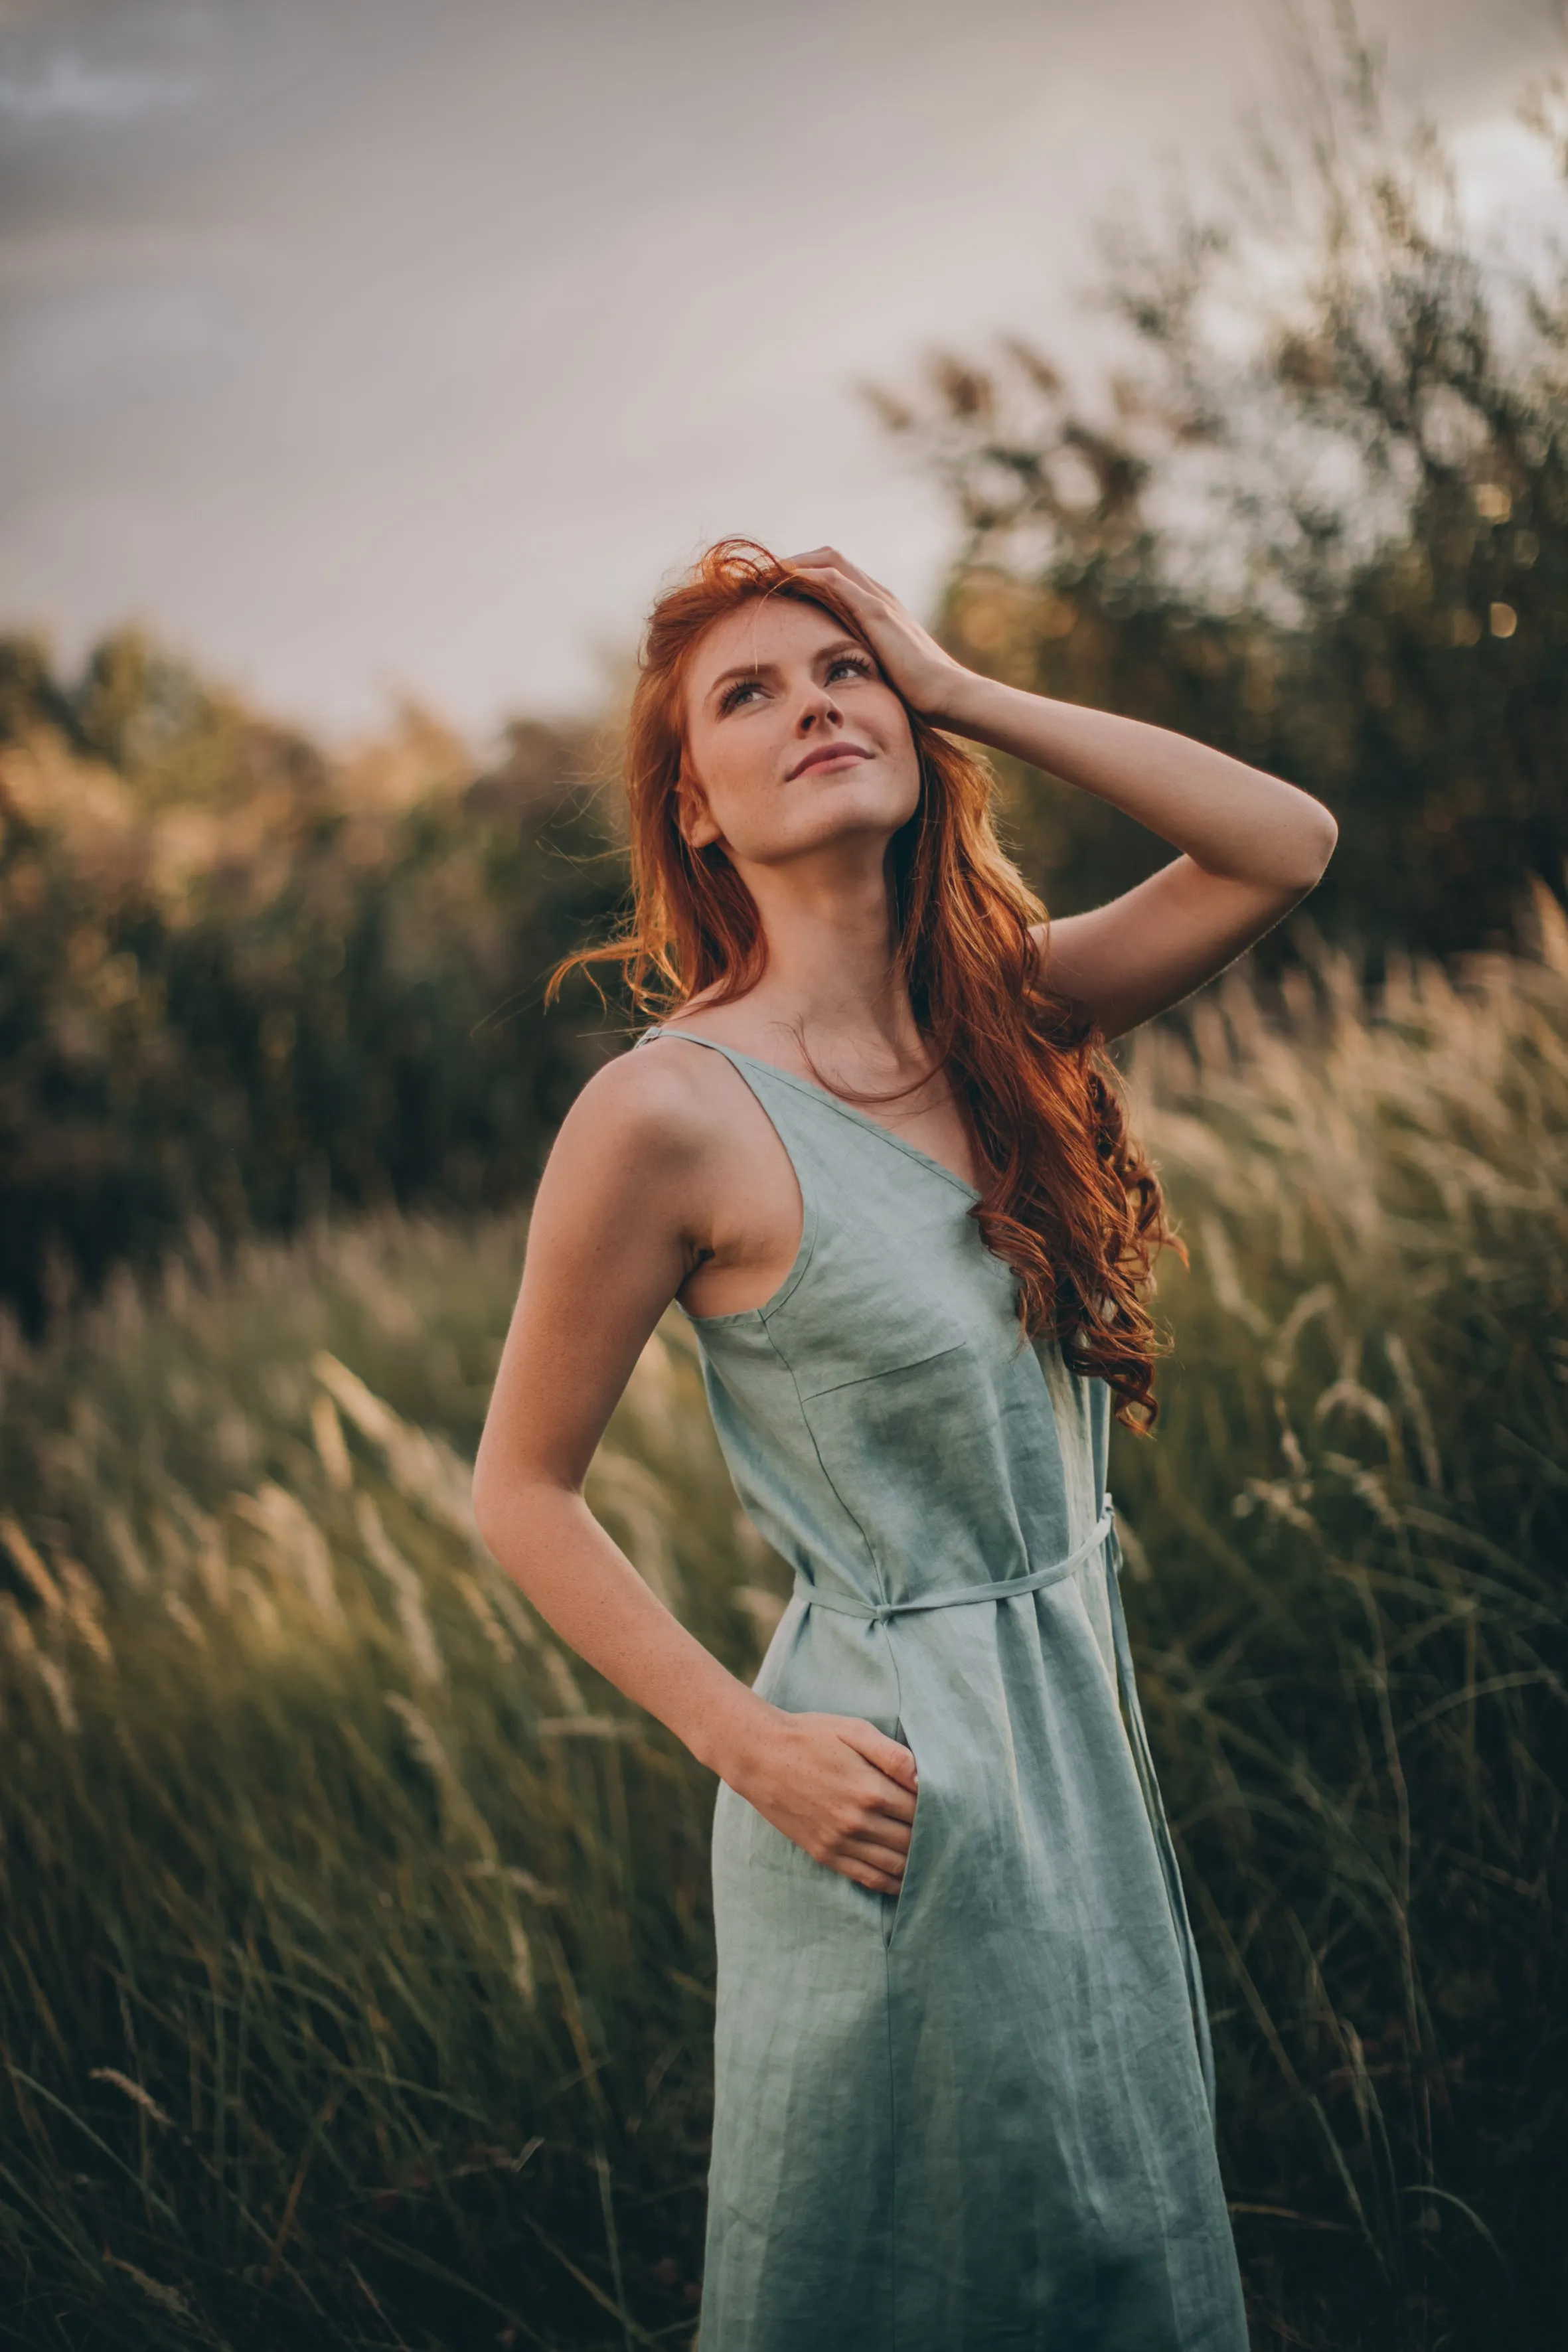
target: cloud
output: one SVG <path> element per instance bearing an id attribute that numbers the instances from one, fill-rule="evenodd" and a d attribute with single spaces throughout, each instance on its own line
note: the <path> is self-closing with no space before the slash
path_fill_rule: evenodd
<path id="1" fill-rule="evenodd" d="M 63 50 L 47 60 L 30 78 L 0 77 L 0 121 L 33 124 L 61 121 L 123 122 L 190 105 L 200 92 L 200 78 L 190 72 L 170 72 L 138 67 L 89 65 L 72 52 Z"/>

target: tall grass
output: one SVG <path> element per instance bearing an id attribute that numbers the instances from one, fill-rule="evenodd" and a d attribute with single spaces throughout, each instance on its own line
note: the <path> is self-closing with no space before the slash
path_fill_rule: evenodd
<path id="1" fill-rule="evenodd" d="M 394 1221 L 247 1255 L 229 1276 L 179 1265 L 151 1298 L 125 1285 L 73 1339 L 8 1365 L 4 1446 L 13 1593 L 5 1601 L 5 1920 L 0 1988 L 6 2076 L 0 2228 L 12 2285 L 0 2331 L 20 2345 L 635 2343 L 690 2336 L 702 2173 L 710 2011 L 703 1776 L 565 1654 L 482 1553 L 468 1519 L 466 1471 L 521 1257 L 517 1220 L 456 1231 Z M 595 1467 L 593 1499 L 644 1570 L 738 1668 L 755 1663 L 757 1601 L 735 1601 L 740 1538 L 689 1352 L 674 1334 L 651 1342 Z"/>
<path id="2" fill-rule="evenodd" d="M 1348 964 L 1327 955 L 1287 982 L 1287 1023 L 1271 1027 L 1239 979 L 1196 1009 L 1187 1045 L 1168 1030 L 1142 1040 L 1137 1060 L 1151 1137 L 1191 1239 L 1193 1273 L 1165 1286 L 1178 1347 L 1159 1444 L 1127 1448 L 1115 1472 L 1150 1574 L 1132 1587 L 1152 1729 L 1194 1879 L 1218 2032 L 1228 2169 L 1257 2309 L 1285 2342 L 1428 2346 L 1553 2340 L 1564 2279 L 1556 2206 L 1568 2161 L 1568 1922 L 1564 1916 L 1564 1563 L 1568 1500 L 1568 928 L 1543 892 L 1540 962 L 1480 964 L 1459 984 L 1432 968 L 1393 968 L 1370 1023 Z"/>
<path id="3" fill-rule="evenodd" d="M 690 2341 L 699 2257 L 710 1991 L 705 1776 L 563 1652 L 486 1559 L 468 1522 L 465 1478 L 521 1255 L 517 1220 L 444 1226 L 385 1219 L 212 1265 L 192 1257 L 5 1365 L 0 1695 L 5 1719 L 0 2339 L 34 2347 L 611 2346 Z M 1539 962 L 1394 974 L 1373 1019 L 1331 960 L 1268 1008 L 1239 981 L 1138 1048 L 1133 1078 L 1194 1255 L 1164 1286 L 1177 1343 L 1159 1441 L 1125 1443 L 1115 1465 L 1145 1704 L 1193 1883 L 1217 2032 L 1226 2158 L 1258 2341 L 1322 2348 L 1547 2344 L 1559 2286 L 1551 2174 L 1564 2158 L 1563 1737 L 1568 954 L 1551 919 Z M 737 1516 L 708 1424 L 689 1340 L 672 1321 L 652 1341 L 598 1457 L 592 1499 L 670 1603 L 739 1670 L 754 1662 L 783 1579 Z"/>

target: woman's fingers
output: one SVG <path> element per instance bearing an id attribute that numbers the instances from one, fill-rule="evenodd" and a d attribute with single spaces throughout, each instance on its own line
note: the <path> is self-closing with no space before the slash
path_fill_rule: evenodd
<path id="1" fill-rule="evenodd" d="M 906 1838 L 900 1845 L 875 1834 L 865 1833 L 845 1841 L 843 1850 L 847 1858 L 860 1862 L 884 1874 L 900 1880 L 907 1866 L 910 1842 Z"/>
<path id="2" fill-rule="evenodd" d="M 914 1788 L 914 1760 L 910 1751 L 863 1722 L 848 1718 L 842 1727 L 847 1743 L 874 1766 L 874 1774 L 864 1782 L 858 1796 L 862 1812 L 859 1826 L 842 1830 L 830 1864 L 860 1885 L 883 1893 L 900 1893 L 910 1845 L 917 1802 Z"/>
<path id="3" fill-rule="evenodd" d="M 863 1719 L 811 1714 L 777 1718 L 778 1745 L 763 1760 L 763 1770 L 742 1790 L 766 1818 L 815 1860 L 867 1887 L 889 1894 L 900 1890 L 918 1803 L 914 1759 L 908 1748 Z"/>
<path id="4" fill-rule="evenodd" d="M 857 1718 L 842 1718 L 838 1727 L 842 1738 L 881 1773 L 912 1793 L 918 1792 L 918 1772 L 914 1757 L 908 1748 L 884 1735 L 870 1724 Z"/>
<path id="5" fill-rule="evenodd" d="M 847 577 L 870 584 L 867 577 L 838 551 L 831 546 L 823 546 L 784 559 L 787 568 L 810 570 L 829 569 L 837 570 Z"/>
<path id="6" fill-rule="evenodd" d="M 853 1884 L 871 1892 L 897 1896 L 902 1892 L 900 1882 L 865 1865 L 858 1864 L 829 1865 Z"/>
<path id="7" fill-rule="evenodd" d="M 858 1840 L 847 1843 L 841 1852 L 828 1858 L 828 1866 L 858 1884 L 875 1887 L 880 1892 L 900 1893 L 907 1864 L 907 1856 L 868 1841 Z"/>
<path id="8" fill-rule="evenodd" d="M 885 1822 L 900 1823 L 906 1832 L 912 1824 L 915 1817 L 917 1800 L 913 1793 L 879 1774 L 874 1785 L 868 1790 L 865 1800 L 866 1807 L 879 1823 Z"/>
<path id="9" fill-rule="evenodd" d="M 839 594 L 854 612 L 863 618 L 869 591 L 837 566 L 824 563 L 797 564 L 794 569 L 808 581 L 818 580 Z"/>
<path id="10" fill-rule="evenodd" d="M 877 596 L 896 606 L 898 601 L 888 589 L 835 549 L 826 546 L 785 560 L 790 570 L 825 572 L 833 576 L 844 586 Z"/>
<path id="11" fill-rule="evenodd" d="M 857 1864 L 852 1865 L 838 1865 L 839 1874 L 869 1891 L 896 1896 L 901 1893 L 901 1884 L 900 1880 L 867 1865 Z"/>
<path id="12" fill-rule="evenodd" d="M 931 719 L 940 714 L 951 679 L 960 668 L 893 594 L 833 550 L 826 547 L 793 560 L 793 569 L 807 583 L 817 578 L 838 596 L 863 632 L 889 684 L 917 710 Z"/>
<path id="13" fill-rule="evenodd" d="M 894 1819 L 871 1811 L 863 1811 L 846 1820 L 836 1843 L 845 1848 L 867 1843 L 900 1857 L 908 1852 L 911 1841 L 912 1822 Z"/>

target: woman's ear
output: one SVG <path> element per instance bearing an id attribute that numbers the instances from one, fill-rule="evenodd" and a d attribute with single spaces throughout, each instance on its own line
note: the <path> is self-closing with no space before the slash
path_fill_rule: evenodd
<path id="1" fill-rule="evenodd" d="M 722 837 L 721 830 L 712 817 L 700 790 L 683 770 L 678 782 L 679 827 L 689 847 L 700 851 L 721 841 Z"/>

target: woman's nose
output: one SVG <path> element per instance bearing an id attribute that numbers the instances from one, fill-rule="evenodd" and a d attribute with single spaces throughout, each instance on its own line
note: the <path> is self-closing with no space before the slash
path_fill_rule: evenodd
<path id="1" fill-rule="evenodd" d="M 816 726 L 842 724 L 841 714 L 827 689 L 816 689 L 806 701 L 801 714 L 799 722 L 802 732 L 808 732 Z"/>

